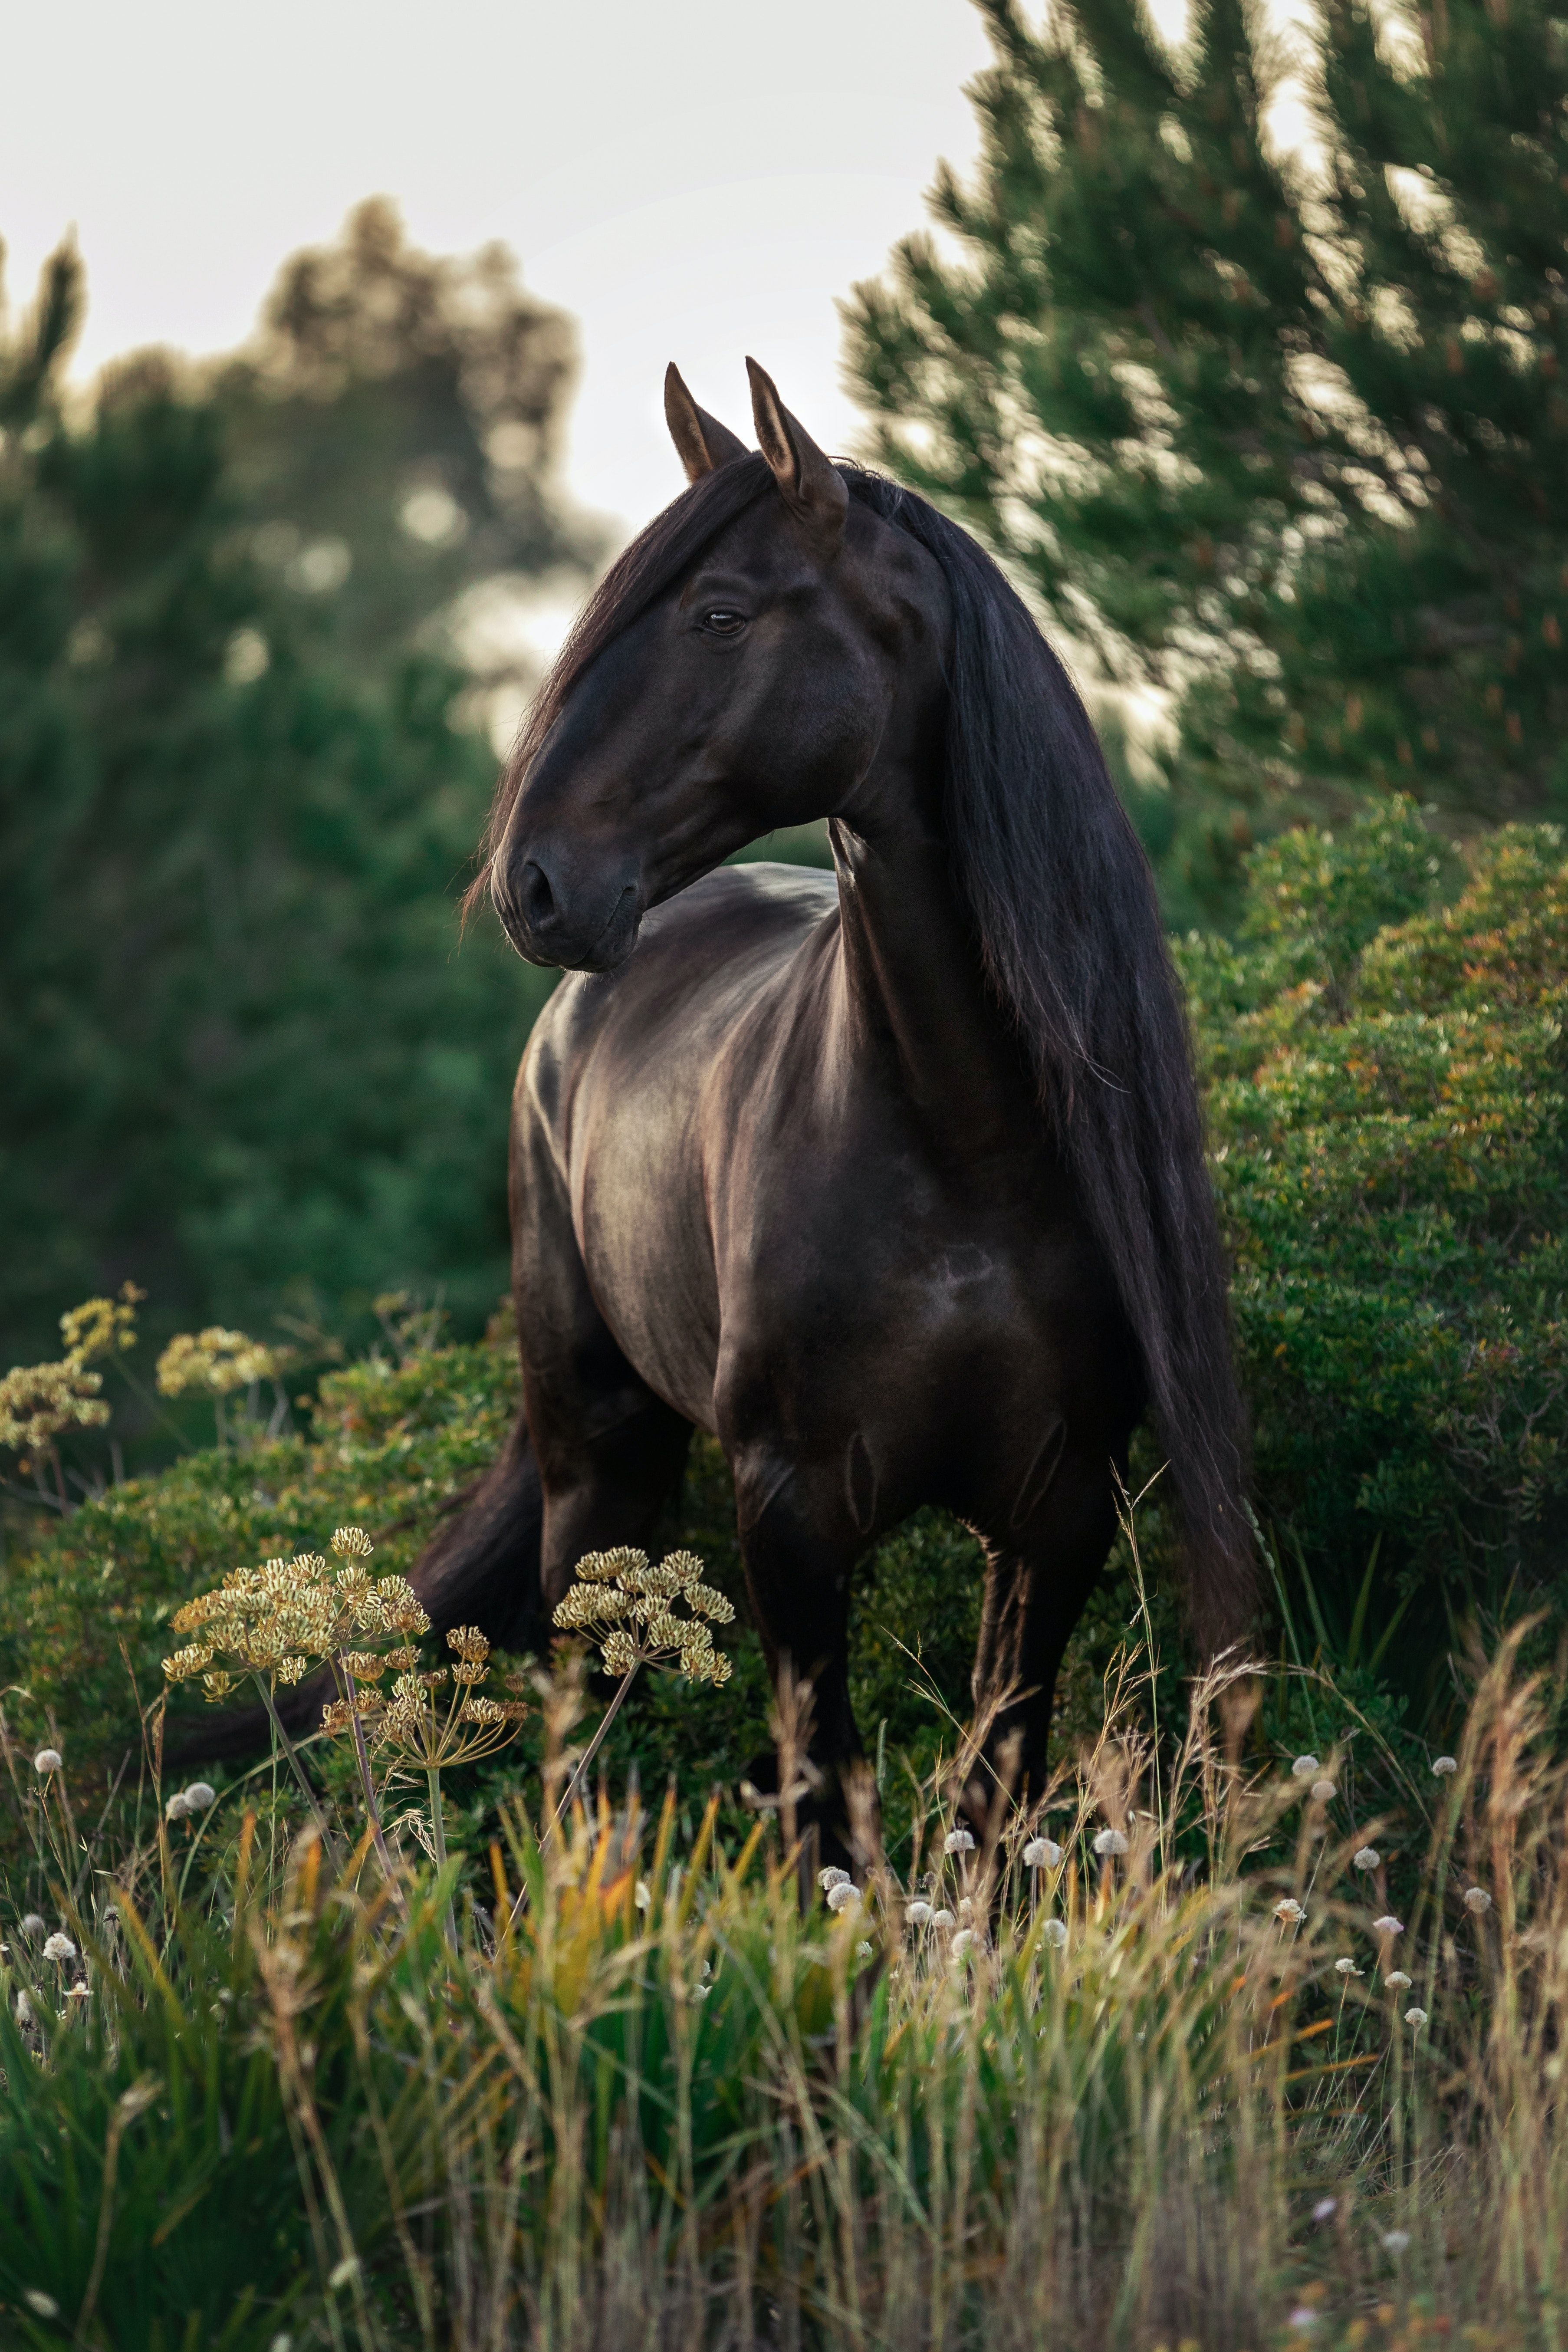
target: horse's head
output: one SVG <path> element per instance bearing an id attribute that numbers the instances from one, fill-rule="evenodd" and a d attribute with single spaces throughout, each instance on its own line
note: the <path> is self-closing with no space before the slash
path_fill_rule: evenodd
<path id="1" fill-rule="evenodd" d="M 637 542 L 607 583 L 524 738 L 502 793 L 489 870 L 490 889 L 510 940 L 529 961 L 589 971 L 613 970 L 634 947 L 643 914 L 773 828 L 870 808 L 881 772 L 910 758 L 940 698 L 948 604 L 941 566 L 915 541 L 848 496 L 844 478 L 782 404 L 768 375 L 748 360 L 763 467 L 734 435 L 696 405 L 673 366 L 666 381 L 666 415 L 693 488 Z M 700 532 L 706 484 L 734 464 L 749 470 L 727 478 L 736 496 L 706 539 Z M 658 576 L 675 518 L 696 526 L 699 537 L 669 578 Z"/>

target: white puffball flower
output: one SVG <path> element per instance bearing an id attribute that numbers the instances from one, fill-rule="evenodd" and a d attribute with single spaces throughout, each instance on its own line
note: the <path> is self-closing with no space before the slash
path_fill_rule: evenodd
<path id="1" fill-rule="evenodd" d="M 1068 1929 L 1064 1922 L 1053 1916 L 1045 1922 L 1041 1931 L 1043 1942 L 1052 1949 L 1061 1949 L 1068 1940 Z"/>
<path id="2" fill-rule="evenodd" d="M 59 2316 L 59 2306 L 53 2297 L 44 2291 L 37 2289 L 24 2290 L 23 2299 L 35 2314 L 47 2320 L 52 2320 Z"/>
<path id="3" fill-rule="evenodd" d="M 21 1917 L 20 1927 L 22 1933 L 35 1939 L 47 1934 L 47 1920 L 37 1913 L 29 1913 Z"/>
<path id="4" fill-rule="evenodd" d="M 932 1912 L 930 1924 L 935 1928 L 949 1928 L 955 1925 L 953 1914 L 944 1906 Z"/>
<path id="5" fill-rule="evenodd" d="M 193 1813 L 208 1810 L 216 1801 L 216 1790 L 211 1784 L 200 1780 L 188 1785 L 183 1793 L 187 1811 Z"/>
<path id="6" fill-rule="evenodd" d="M 58 1931 L 49 1936 L 43 1946 L 44 1958 L 62 1964 L 77 1958 L 77 1948 L 69 1937 Z"/>
<path id="7" fill-rule="evenodd" d="M 1053 1841 L 1044 1836 L 1037 1836 L 1026 1843 L 1022 1853 L 1022 1860 L 1026 1867 L 1033 1870 L 1056 1868 L 1062 1859 L 1062 1848 Z"/>
<path id="8" fill-rule="evenodd" d="M 1353 1867 L 1359 1872 L 1371 1873 L 1379 1866 L 1381 1856 L 1375 1849 L 1368 1845 L 1356 1851 L 1352 1859 Z"/>
<path id="9" fill-rule="evenodd" d="M 873 1947 L 869 1941 L 860 1941 L 856 1948 L 856 1956 L 863 1960 L 871 1958 L 873 1954 Z"/>
<path id="10" fill-rule="evenodd" d="M 944 1841 L 943 1851 L 946 1855 L 963 1854 L 974 1851 L 975 1842 L 971 1831 L 963 1827 L 957 1827 L 949 1832 Z"/>
<path id="11" fill-rule="evenodd" d="M 958 1915 L 961 1921 L 966 1925 L 972 1923 L 973 1912 L 973 1905 L 972 1897 L 964 1896 L 960 1899 L 958 1906 Z"/>
<path id="12" fill-rule="evenodd" d="M 1458 1759 L 1449 1755 L 1442 1755 L 1433 1760 L 1430 1769 L 1435 1777 L 1443 1778 L 1450 1777 L 1458 1771 Z"/>
<path id="13" fill-rule="evenodd" d="M 185 1797 L 183 1792 L 176 1792 L 169 1797 L 165 1805 L 165 1817 L 167 1822 L 175 1822 L 184 1820 L 190 1810 Z"/>
<path id="14" fill-rule="evenodd" d="M 1395 2229 L 1383 2232 L 1381 2242 L 1385 2251 L 1395 2256 L 1403 2253 L 1408 2247 L 1411 2242 L 1410 2233 L 1405 2230 Z"/>
<path id="15" fill-rule="evenodd" d="M 1404 1924 L 1391 1914 L 1385 1914 L 1372 1921 L 1373 1931 L 1382 1937 L 1393 1937 L 1404 1933 Z"/>
<path id="16" fill-rule="evenodd" d="M 933 1918 L 932 1906 L 925 1900 L 918 1898 L 908 1903 L 905 1915 L 907 1923 L 911 1927 L 918 1927 L 929 1924 Z"/>
<path id="17" fill-rule="evenodd" d="M 1107 1828 L 1099 1832 L 1093 1841 L 1093 1853 L 1100 1857 L 1124 1855 L 1129 1851 L 1128 1841 L 1124 1833 L 1113 1828 Z"/>
<path id="18" fill-rule="evenodd" d="M 837 1866 L 830 1865 L 822 1869 L 818 1874 L 819 1886 L 826 1895 L 835 1887 L 851 1884 L 851 1873 Z"/>
<path id="19" fill-rule="evenodd" d="M 1292 2330 L 1304 2334 L 1311 2332 L 1319 2326 L 1319 2314 L 1310 2306 L 1303 2305 L 1296 2307 L 1289 2315 L 1288 2324 Z"/>
<path id="20" fill-rule="evenodd" d="M 1332 2217 L 1338 2209 L 1338 2199 L 1332 2196 L 1327 2196 L 1319 2200 L 1312 2208 L 1312 2218 L 1315 2222 L 1321 2222 Z"/>
<path id="21" fill-rule="evenodd" d="M 1394 1969 L 1386 1975 L 1384 1981 L 1389 1988 L 1398 1990 L 1407 1990 L 1411 1985 L 1413 1980 L 1409 1975 L 1402 1970 Z"/>
<path id="22" fill-rule="evenodd" d="M 1413 2028 L 1418 2029 L 1427 2021 L 1427 2012 L 1423 2009 L 1414 2006 L 1404 2012 L 1405 2022 Z"/>
<path id="23" fill-rule="evenodd" d="M 61 1770 L 63 1767 L 63 1759 L 59 1751 L 50 1747 L 46 1747 L 39 1749 L 34 1757 L 34 1769 L 39 1775 L 44 1776 Z"/>
<path id="24" fill-rule="evenodd" d="M 1320 1759 L 1314 1755 L 1303 1753 L 1295 1759 L 1290 1768 L 1292 1776 L 1299 1780 L 1310 1779 L 1321 1770 Z"/>
<path id="25" fill-rule="evenodd" d="M 1275 1916 L 1284 1924 L 1294 1925 L 1302 1922 L 1306 1916 L 1304 1907 L 1293 1898 L 1287 1897 L 1281 1899 L 1275 1907 Z"/>
<path id="26" fill-rule="evenodd" d="M 634 1895 L 635 1908 L 646 1912 L 651 1907 L 651 1893 L 646 1882 L 639 1880 L 636 1884 Z"/>
<path id="27" fill-rule="evenodd" d="M 1313 1782 L 1310 1791 L 1311 1798 L 1317 1802 L 1326 1802 L 1336 1794 L 1336 1783 L 1331 1780 L 1324 1778 Z"/>
<path id="28" fill-rule="evenodd" d="M 860 1902 L 860 1890 L 846 1882 L 837 1884 L 827 1890 L 826 1898 L 828 1908 L 836 1915 Z"/>
<path id="29" fill-rule="evenodd" d="M 950 1958 L 955 1961 L 960 1960 L 967 1955 L 974 1942 L 974 1934 L 972 1929 L 966 1927 L 959 1929 L 952 1938 L 950 1948 Z"/>
<path id="30" fill-rule="evenodd" d="M 1363 1973 L 1356 1967 L 1352 1958 L 1347 1956 L 1337 1958 L 1334 1964 L 1336 1972 L 1346 1978 L 1358 1977 Z"/>
<path id="31" fill-rule="evenodd" d="M 1466 1907 L 1478 1916 L 1485 1914 L 1492 1906 L 1492 1898 L 1487 1891 L 1478 1886 L 1471 1886 L 1467 1890 L 1463 1898 Z"/>

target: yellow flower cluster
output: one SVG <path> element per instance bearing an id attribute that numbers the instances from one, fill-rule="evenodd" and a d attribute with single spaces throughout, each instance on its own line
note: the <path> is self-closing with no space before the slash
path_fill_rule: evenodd
<path id="1" fill-rule="evenodd" d="M 136 1344 L 135 1307 L 146 1294 L 127 1281 L 115 1299 L 93 1298 L 67 1312 L 59 1320 L 66 1349 L 62 1360 L 14 1369 L 0 1380 L 0 1445 L 25 1455 L 40 1451 L 69 1427 L 104 1427 L 110 1418 L 110 1407 L 100 1401 L 101 1375 L 88 1369 L 98 1358 L 127 1349 Z"/>
<path id="2" fill-rule="evenodd" d="M 606 1672 L 625 1676 L 640 1664 L 660 1657 L 674 1657 L 689 1680 L 720 1685 L 730 1678 L 731 1660 L 714 1647 L 710 1624 L 731 1622 L 735 1611 L 724 1593 L 702 1581 L 702 1561 L 689 1551 L 677 1550 L 654 1566 L 640 1549 L 622 1547 L 588 1555 L 578 1563 L 575 1581 L 554 1612 L 553 1622 L 564 1631 L 584 1631 L 600 1642 Z"/>
<path id="3" fill-rule="evenodd" d="M 66 1348 L 66 1362 L 80 1370 L 102 1357 L 128 1350 L 136 1345 L 135 1309 L 147 1294 L 132 1282 L 126 1281 L 114 1299 L 95 1297 L 60 1317 L 60 1327 Z"/>
<path id="4" fill-rule="evenodd" d="M 410 1670 L 417 1664 L 416 1638 L 428 1630 L 428 1618 L 405 1579 L 395 1575 L 373 1580 L 363 1564 L 374 1548 L 362 1528 L 337 1529 L 330 1548 L 342 1564 L 336 1568 L 322 1555 L 311 1553 L 232 1571 L 220 1587 L 184 1604 L 172 1621 L 174 1632 L 198 1636 L 163 1662 L 166 1679 L 177 1683 L 200 1674 L 209 1698 L 226 1698 L 240 1673 L 258 1673 L 285 1683 L 298 1682 L 312 1660 L 337 1660 L 353 1638 L 394 1638 L 391 1653 L 355 1652 L 356 1666 L 380 1673 L 392 1664 Z"/>
<path id="5" fill-rule="evenodd" d="M 489 1640 L 475 1627 L 458 1627 L 447 1632 L 447 1643 L 457 1657 L 453 1665 L 416 1673 L 404 1654 L 345 1655 L 340 1660 L 351 1675 L 349 1694 L 325 1710 L 322 1728 L 336 1734 L 352 1733 L 356 1718 L 369 1730 L 375 1747 L 428 1772 L 486 1756 L 510 1741 L 527 1712 L 515 1675 L 506 1679 L 514 1696 L 503 1701 L 477 1690 L 490 1675 Z M 392 1667 L 400 1667 L 386 1696 L 361 1685 L 374 1683 Z M 445 1702 L 436 1695 L 447 1690 Z"/>
<path id="6" fill-rule="evenodd" d="M 159 1391 L 172 1397 L 192 1394 L 220 1398 L 257 1381 L 274 1377 L 279 1367 L 275 1352 L 242 1333 L 219 1327 L 209 1327 L 197 1334 L 176 1334 L 160 1356 L 155 1372 Z"/>
<path id="7" fill-rule="evenodd" d="M 69 1426 L 98 1427 L 108 1423 L 110 1410 L 97 1394 L 102 1386 L 101 1375 L 67 1361 L 16 1368 L 0 1380 L 0 1444 L 26 1454 L 42 1449 Z"/>

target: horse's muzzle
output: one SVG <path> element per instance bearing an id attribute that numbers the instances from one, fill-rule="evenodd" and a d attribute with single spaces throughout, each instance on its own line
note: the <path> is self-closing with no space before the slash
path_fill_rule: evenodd
<path id="1" fill-rule="evenodd" d="M 565 889 L 546 859 L 530 856 L 493 874 L 492 895 L 505 931 L 517 950 L 531 963 L 586 971 L 609 971 L 624 961 L 636 944 L 643 911 L 642 896 L 636 880 L 628 879 L 610 887 Z"/>

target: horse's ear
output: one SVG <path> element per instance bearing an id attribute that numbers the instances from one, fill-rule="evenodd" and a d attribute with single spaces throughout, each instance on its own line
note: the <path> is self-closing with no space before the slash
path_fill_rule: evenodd
<path id="1" fill-rule="evenodd" d="M 749 454 L 740 437 L 695 403 L 674 363 L 668 364 L 665 381 L 665 412 L 667 424 L 690 484 L 727 463 Z"/>
<path id="2" fill-rule="evenodd" d="M 809 529 L 824 551 L 831 551 L 841 537 L 847 508 L 847 493 L 844 481 L 831 463 L 783 404 L 769 375 L 749 356 L 746 362 L 752 388 L 754 425 L 761 451 L 772 469 L 786 505 Z"/>

